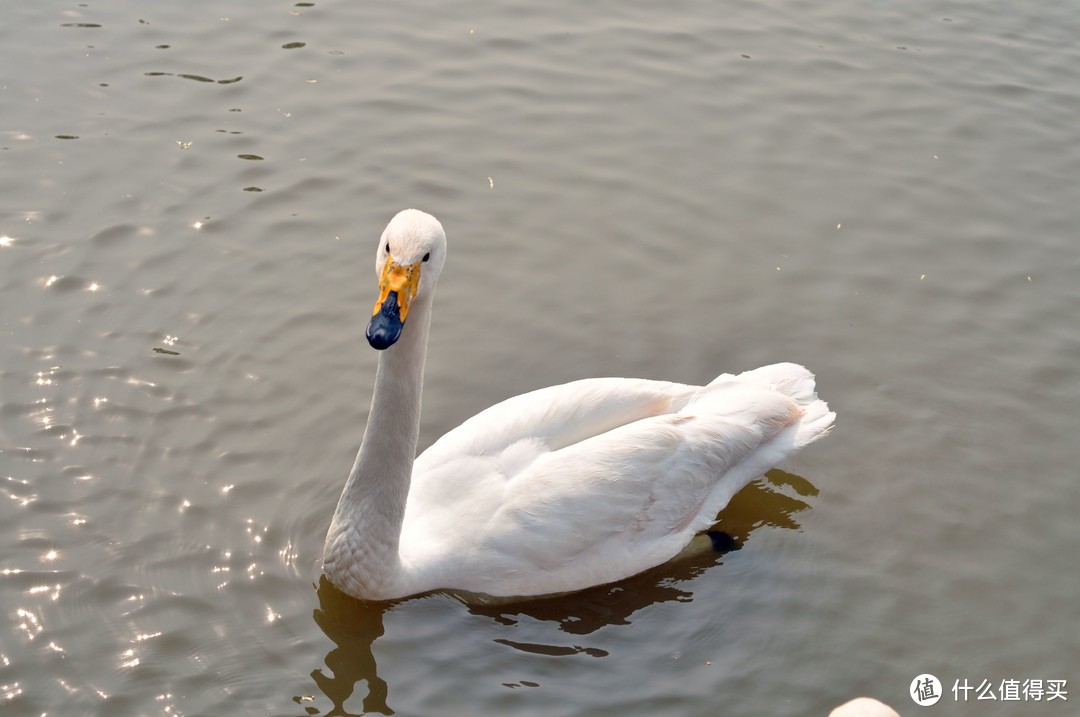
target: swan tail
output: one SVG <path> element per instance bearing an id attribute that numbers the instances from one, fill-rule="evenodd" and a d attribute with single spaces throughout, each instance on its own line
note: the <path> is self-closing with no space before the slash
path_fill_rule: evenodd
<path id="1" fill-rule="evenodd" d="M 796 449 L 801 448 L 825 436 L 832 430 L 836 416 L 835 412 L 829 410 L 827 403 L 823 400 L 817 399 L 804 408 L 804 414 L 800 421 L 794 436 L 794 445 Z"/>
<path id="2" fill-rule="evenodd" d="M 792 363 L 778 363 L 743 372 L 734 378 L 740 382 L 766 387 L 787 396 L 803 406 L 807 406 L 817 399 L 815 387 L 815 376 L 807 369 L 800 365 Z M 716 378 L 715 383 L 720 380 L 731 376 L 723 376 Z"/>
<path id="3" fill-rule="evenodd" d="M 793 447 L 799 449 L 827 435 L 833 426 L 836 414 L 829 410 L 828 404 L 817 396 L 814 374 L 804 367 L 793 363 L 778 363 L 744 372 L 738 375 L 724 374 L 710 382 L 703 393 L 707 393 L 709 389 L 727 385 L 736 385 L 760 387 L 776 392 L 794 401 L 802 410 L 802 416 L 798 419 L 792 439 Z"/>
<path id="4" fill-rule="evenodd" d="M 803 410 L 803 415 L 799 421 L 793 437 L 793 442 L 796 449 L 801 448 L 827 435 L 833 427 L 835 412 L 830 411 L 827 403 L 817 397 L 814 374 L 804 367 L 793 363 L 778 363 L 739 374 L 738 379 L 766 386 L 794 400 Z"/>

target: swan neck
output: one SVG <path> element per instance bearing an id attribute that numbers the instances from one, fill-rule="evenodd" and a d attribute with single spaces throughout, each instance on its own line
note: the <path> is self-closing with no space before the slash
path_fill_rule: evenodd
<path id="1" fill-rule="evenodd" d="M 352 594 L 376 599 L 395 596 L 395 582 L 400 572 L 398 549 L 419 433 L 422 387 L 430 318 L 430 294 L 414 301 L 400 340 L 380 353 L 371 407 L 361 446 L 329 529 L 324 550 L 324 570 L 333 582 Z"/>

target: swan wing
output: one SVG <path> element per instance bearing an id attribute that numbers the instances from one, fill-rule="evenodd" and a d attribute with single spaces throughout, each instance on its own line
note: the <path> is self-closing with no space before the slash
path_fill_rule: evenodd
<path id="1" fill-rule="evenodd" d="M 418 524 L 432 526 L 447 515 L 448 505 L 473 522 L 487 516 L 500 504 L 509 482 L 545 454 L 552 453 L 641 420 L 671 413 L 686 405 L 702 387 L 653 380 L 618 378 L 591 378 L 535 390 L 505 400 L 480 412 L 449 432 L 420 455 L 414 463 L 405 519 L 405 529 Z"/>
<path id="2" fill-rule="evenodd" d="M 451 587 L 494 595 L 524 595 L 566 591 L 620 579 L 670 559 L 699 531 L 707 528 L 733 494 L 795 449 L 800 421 L 816 397 L 801 400 L 775 389 L 770 381 L 742 379 L 745 375 L 720 377 L 705 388 L 618 379 L 592 380 L 527 394 L 489 409 L 447 435 L 462 431 L 443 446 L 436 444 L 417 461 L 402 535 L 401 554 L 406 567 L 434 586 Z M 640 414 L 647 403 L 632 391 L 668 392 L 666 405 L 654 396 L 650 415 L 621 421 L 614 417 Z M 506 404 L 528 397 L 519 407 L 531 408 L 533 415 L 514 420 L 515 412 L 499 415 Z M 625 403 L 595 405 L 596 392 Z M 624 380 L 631 399 L 617 389 Z M 488 433 L 470 435 L 481 427 Z"/>
<path id="3" fill-rule="evenodd" d="M 621 378 L 590 378 L 536 390 L 507 399 L 477 414 L 443 436 L 418 458 L 417 462 L 436 461 L 457 454 L 484 456 L 495 455 L 521 440 L 542 439 L 553 451 L 634 421 L 679 410 L 699 391 L 700 387 L 656 380 Z"/>

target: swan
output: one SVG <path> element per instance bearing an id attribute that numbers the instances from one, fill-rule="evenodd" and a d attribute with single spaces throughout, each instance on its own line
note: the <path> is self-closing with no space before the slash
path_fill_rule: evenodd
<path id="1" fill-rule="evenodd" d="M 672 559 L 706 528 L 737 491 L 798 449 L 826 435 L 836 416 L 816 394 L 813 374 L 792 363 L 767 366 L 736 375 L 722 374 L 705 386 L 630 378 L 588 378 L 529 392 L 500 402 L 460 424 L 416 458 L 424 368 L 434 292 L 448 252 L 443 227 L 435 217 L 411 208 L 394 215 L 381 236 L 374 262 L 380 290 L 365 334 L 369 344 L 380 352 L 371 407 L 362 442 L 327 532 L 323 554 L 324 574 L 342 591 L 359 599 L 390 600 L 442 589 L 495 598 L 529 597 L 571 592 L 620 580 Z"/>

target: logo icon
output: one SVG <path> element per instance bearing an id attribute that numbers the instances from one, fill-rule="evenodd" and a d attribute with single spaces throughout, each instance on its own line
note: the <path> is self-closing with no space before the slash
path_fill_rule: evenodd
<path id="1" fill-rule="evenodd" d="M 914 702 L 921 706 L 930 706 L 936 704 L 940 699 L 942 695 L 942 684 L 935 675 L 925 673 L 918 676 L 912 680 L 909 691 Z"/>

